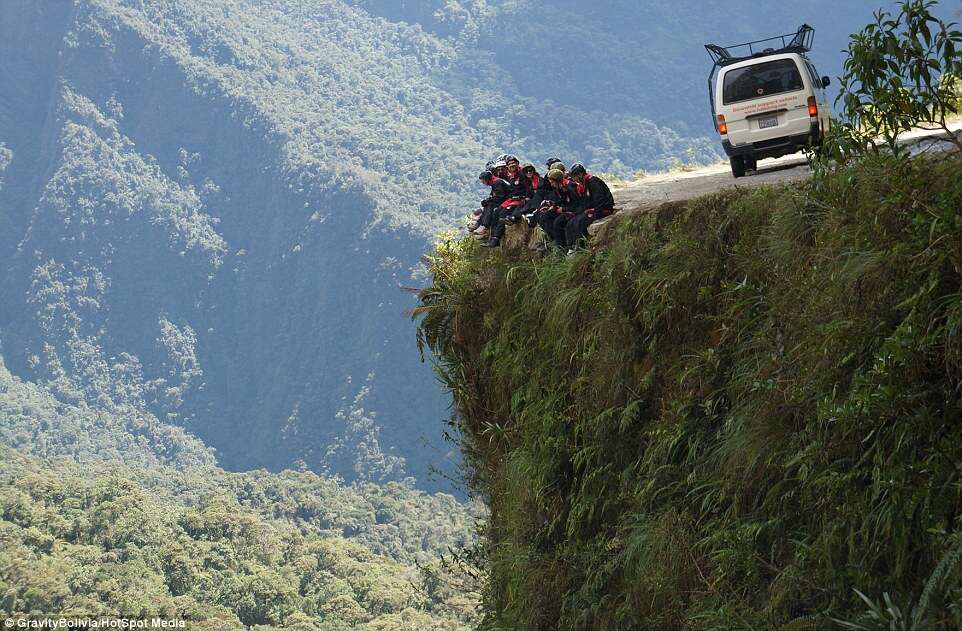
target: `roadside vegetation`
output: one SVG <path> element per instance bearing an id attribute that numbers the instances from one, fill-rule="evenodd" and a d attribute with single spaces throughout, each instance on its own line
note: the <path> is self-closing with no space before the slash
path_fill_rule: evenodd
<path id="1" fill-rule="evenodd" d="M 897 154 L 905 149 L 898 144 L 898 135 L 918 128 L 942 131 L 944 140 L 962 152 L 962 142 L 948 124 L 962 113 L 962 93 L 959 78 L 962 74 L 962 33 L 957 24 L 944 22 L 933 17 L 931 10 L 938 4 L 935 0 L 905 0 L 896 14 L 880 11 L 875 14 L 875 20 L 862 31 L 852 36 L 841 82 L 839 101 L 842 117 L 829 139 L 825 153 L 826 158 L 842 161 L 870 150 L 876 152 L 883 148 Z"/>
<path id="2" fill-rule="evenodd" d="M 870 140 L 924 122 L 941 122 L 953 101 L 914 90 L 959 70 L 960 33 L 930 17 L 930 2 L 910 1 L 854 38 L 843 97 L 847 117 L 816 162 L 815 178 L 800 184 L 726 191 L 625 216 L 603 241 L 570 257 L 556 254 L 526 260 L 482 251 L 471 239 L 441 241 L 429 261 L 435 283 L 421 293 L 419 342 L 432 351 L 439 376 L 451 391 L 473 486 L 491 510 L 476 559 L 487 580 L 483 594 L 484 629 L 962 629 L 962 468 L 962 152 L 917 158 Z M 859 80 L 862 72 L 888 72 L 888 85 L 911 86 L 912 117 L 888 109 L 909 103 Z M 865 58 L 876 44 L 893 51 L 895 64 L 869 69 Z"/>

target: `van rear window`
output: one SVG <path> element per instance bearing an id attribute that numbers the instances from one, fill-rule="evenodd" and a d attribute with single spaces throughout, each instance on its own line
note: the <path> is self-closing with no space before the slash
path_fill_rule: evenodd
<path id="1" fill-rule="evenodd" d="M 804 87 L 801 75 L 795 62 L 791 59 L 782 59 L 731 70 L 725 75 L 723 90 L 723 104 L 729 104 L 799 90 Z"/>

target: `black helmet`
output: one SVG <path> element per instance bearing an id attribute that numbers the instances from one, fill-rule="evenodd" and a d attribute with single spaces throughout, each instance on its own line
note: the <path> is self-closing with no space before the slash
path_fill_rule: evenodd
<path id="1" fill-rule="evenodd" d="M 575 163 L 568 172 L 569 176 L 574 176 L 583 175 L 587 173 L 586 167 L 580 163 Z"/>
<path id="2" fill-rule="evenodd" d="M 551 166 L 556 163 L 561 162 L 563 162 L 558 158 L 550 158 L 546 161 L 545 165 L 550 169 Z"/>
<path id="3" fill-rule="evenodd" d="M 489 180 L 493 177 L 493 173 L 489 170 L 484 170 L 479 176 L 479 180 L 483 182 L 487 182 Z"/>
<path id="4" fill-rule="evenodd" d="M 491 160 L 492 161 L 488 161 L 485 165 L 485 169 L 489 171 L 494 167 L 495 161 Z"/>

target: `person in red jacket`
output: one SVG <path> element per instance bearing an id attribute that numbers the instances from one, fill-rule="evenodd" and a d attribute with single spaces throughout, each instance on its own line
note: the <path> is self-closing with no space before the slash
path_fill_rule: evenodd
<path id="1" fill-rule="evenodd" d="M 573 214 L 564 226 L 565 242 L 568 247 L 574 247 L 582 239 L 586 238 L 588 234 L 588 226 L 595 221 L 608 216 L 613 212 L 614 204 L 614 199 L 609 187 L 602 179 L 589 173 L 582 164 L 575 164 L 570 171 L 571 184 L 569 188 L 572 202 L 568 210 Z"/>
<path id="2" fill-rule="evenodd" d="M 522 200 L 525 196 L 525 178 L 521 170 L 519 161 L 517 157 L 509 154 L 504 161 L 505 165 L 504 174 L 500 176 L 511 186 L 510 196 L 512 200 Z M 522 204 L 513 203 L 506 206 L 512 208 Z"/>
<path id="3" fill-rule="evenodd" d="M 526 163 L 521 167 L 521 172 L 523 177 L 522 181 L 526 198 L 531 199 L 541 186 L 541 177 L 534 165 L 530 163 Z"/>
<path id="4" fill-rule="evenodd" d="M 584 207 L 587 195 L 586 186 L 581 182 L 575 181 L 570 172 L 566 172 L 562 182 L 567 202 L 560 209 L 551 226 L 550 232 L 556 245 L 569 249 L 573 244 L 568 238 L 568 225 Z M 580 165 L 576 164 L 572 170 Z"/>
<path id="5" fill-rule="evenodd" d="M 498 177 L 491 172 L 486 170 L 480 174 L 479 180 L 486 185 L 491 187 L 491 194 L 482 201 L 482 211 L 478 222 L 479 226 L 471 233 L 479 239 L 487 239 L 491 232 L 491 228 L 497 224 L 498 215 L 504 202 L 510 198 L 512 188 L 506 181 Z"/>
<path id="6" fill-rule="evenodd" d="M 542 190 L 542 178 L 532 163 L 525 163 L 521 168 L 521 179 L 517 191 L 523 197 L 524 203 L 516 207 L 512 212 L 504 221 L 513 224 L 518 222 L 526 215 L 530 215 L 540 202 Z"/>
<path id="7" fill-rule="evenodd" d="M 532 218 L 533 222 L 539 224 L 553 245 L 565 246 L 564 227 L 568 221 L 569 215 L 567 209 L 571 202 L 569 191 L 569 182 L 563 170 L 554 168 L 548 172 L 546 178 L 549 183 L 548 188 L 541 195 L 541 203 Z"/>
<path id="8" fill-rule="evenodd" d="M 507 155 L 504 160 L 505 168 L 503 179 L 510 188 L 507 199 L 502 202 L 499 208 L 493 213 L 489 240 L 482 245 L 486 247 L 498 247 L 505 231 L 505 223 L 509 223 L 514 213 L 522 209 L 527 201 L 526 192 L 525 178 L 521 171 L 519 159 L 513 155 Z"/>

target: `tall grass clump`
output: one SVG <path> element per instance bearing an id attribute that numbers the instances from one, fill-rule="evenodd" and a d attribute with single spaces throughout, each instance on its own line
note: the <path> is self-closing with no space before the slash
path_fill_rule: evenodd
<path id="1" fill-rule="evenodd" d="M 457 426 L 474 487 L 491 508 L 483 545 L 487 569 L 484 629 L 773 629 L 880 628 L 896 608 L 905 628 L 962 628 L 959 556 L 962 458 L 962 158 L 910 160 L 875 153 L 800 185 L 729 191 L 624 217 L 606 245 L 576 255 L 520 260 L 482 250 L 468 239 L 445 241 L 429 259 L 435 283 L 423 292 L 419 340 L 432 350 L 439 376 L 454 396 Z"/>

